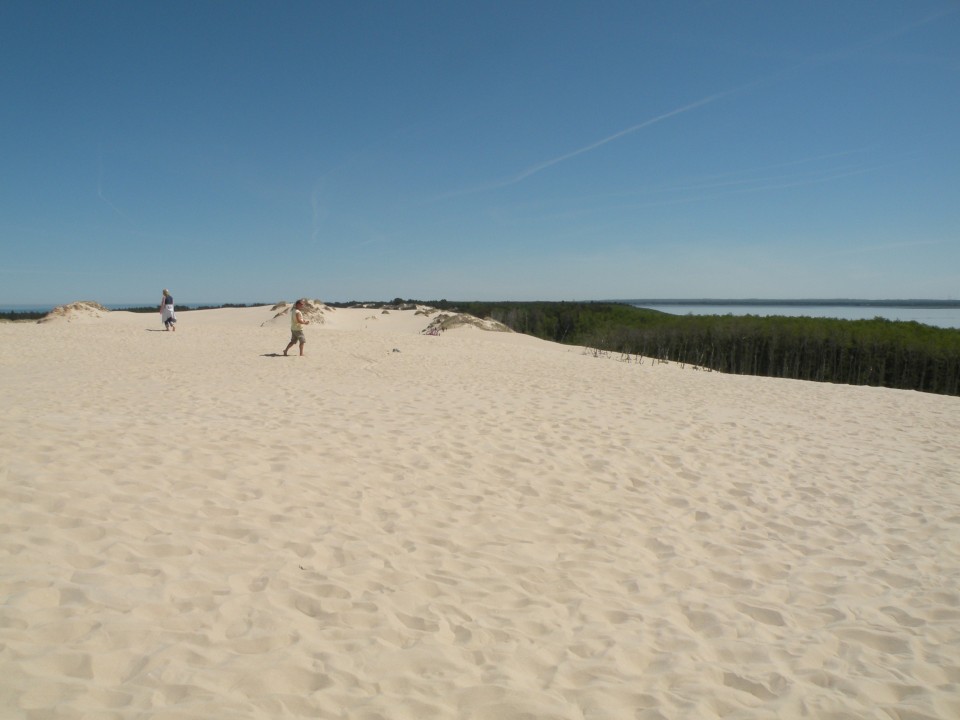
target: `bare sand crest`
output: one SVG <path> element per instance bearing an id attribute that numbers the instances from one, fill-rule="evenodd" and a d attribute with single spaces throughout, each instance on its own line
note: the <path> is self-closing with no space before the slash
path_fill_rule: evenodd
<path id="1" fill-rule="evenodd" d="M 177 333 L 154 332 L 156 317 L 111 311 L 94 323 L 0 324 L 0 588 L 0 707 L 12 718 L 761 718 L 956 718 L 960 711 L 960 399 L 901 391 L 724 375 L 602 356 L 517 335 L 465 327 L 425 336 L 431 315 L 340 308 L 307 328 L 307 358 L 275 356 L 288 340 L 286 326 L 267 323 L 277 311 L 264 307 L 183 313 Z"/>

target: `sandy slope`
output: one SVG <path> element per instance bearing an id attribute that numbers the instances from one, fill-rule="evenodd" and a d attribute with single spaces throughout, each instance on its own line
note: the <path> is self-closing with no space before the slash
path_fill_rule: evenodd
<path id="1" fill-rule="evenodd" d="M 159 316 L 114 312 L 79 323 L 0 324 L 0 669 L 0 709 L 12 718 L 836 718 L 956 718 L 960 710 L 960 399 L 909 392 L 724 375 L 603 357 L 517 335 L 462 328 L 434 337 L 417 334 L 431 319 L 411 311 L 335 310 L 307 329 L 307 357 L 278 357 L 288 339 L 287 324 L 267 308 L 180 312 L 177 333 L 160 332 Z"/>

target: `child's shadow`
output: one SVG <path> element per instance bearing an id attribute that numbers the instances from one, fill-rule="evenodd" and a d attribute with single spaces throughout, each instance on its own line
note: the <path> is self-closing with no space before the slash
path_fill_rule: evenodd
<path id="1" fill-rule="evenodd" d="M 270 353 L 266 354 L 262 354 L 261 357 L 293 357 L 289 355 L 285 355 L 281 353 Z"/>

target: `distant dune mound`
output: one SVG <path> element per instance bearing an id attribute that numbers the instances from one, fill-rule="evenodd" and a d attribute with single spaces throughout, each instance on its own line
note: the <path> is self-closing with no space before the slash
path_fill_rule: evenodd
<path id="1" fill-rule="evenodd" d="M 91 301 L 79 301 L 68 304 L 58 306 L 38 321 L 38 323 L 88 321 L 101 318 L 110 312 L 107 308 L 98 303 Z"/>
<path id="2" fill-rule="evenodd" d="M 312 324 L 319 325 L 325 323 L 325 313 L 330 312 L 334 312 L 335 308 L 328 306 L 320 300 L 314 300 L 302 298 L 303 306 L 301 311 L 305 319 Z M 261 324 L 261 326 L 289 323 L 289 315 L 295 303 L 279 302 L 270 309 L 276 311 L 274 316 L 270 319 Z"/>
<path id="3" fill-rule="evenodd" d="M 438 309 L 430 306 L 420 305 L 412 303 L 403 303 L 399 304 L 390 304 L 382 306 L 381 310 L 381 314 L 389 314 L 395 311 L 403 312 L 406 311 L 415 311 L 414 315 L 420 315 L 429 316 L 440 311 Z M 358 305 L 358 307 L 374 307 L 370 304 Z"/>
<path id="4" fill-rule="evenodd" d="M 463 313 L 452 314 L 442 313 L 423 330 L 423 334 L 436 334 L 448 330 L 466 326 L 473 327 L 486 331 L 501 332 L 513 332 L 510 328 L 499 322 L 489 319 L 481 319 L 471 315 Z"/>

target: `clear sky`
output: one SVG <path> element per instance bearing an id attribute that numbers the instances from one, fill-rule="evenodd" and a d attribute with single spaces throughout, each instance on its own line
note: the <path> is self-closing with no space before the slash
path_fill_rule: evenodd
<path id="1" fill-rule="evenodd" d="M 391 299 L 804 298 L 959 298 L 960 294 L 960 3 L 956 0 L 585 0 L 264 2 L 1 0 L 0 13 L 0 304 L 55 304 L 77 300 L 153 304 L 166 286 L 180 302 L 268 302 L 306 296 L 333 301 Z"/>

